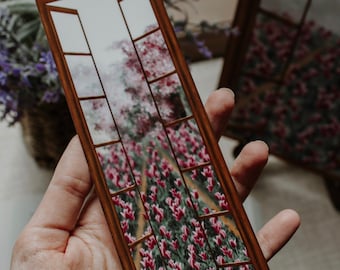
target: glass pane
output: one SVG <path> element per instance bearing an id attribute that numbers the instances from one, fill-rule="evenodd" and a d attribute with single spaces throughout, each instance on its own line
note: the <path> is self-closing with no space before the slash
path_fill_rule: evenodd
<path id="1" fill-rule="evenodd" d="M 95 66 L 90 56 L 83 56 L 65 55 L 66 59 L 73 81 L 78 97 L 92 97 L 104 95 L 98 76 Z"/>
<path id="2" fill-rule="evenodd" d="M 156 238 L 152 235 L 151 237 L 141 243 L 135 248 L 131 250 L 132 256 L 135 263 L 136 269 L 166 269 L 159 250 Z"/>
<path id="3" fill-rule="evenodd" d="M 135 183 L 132 175 L 130 166 L 128 162 L 122 146 L 120 143 L 117 143 L 112 145 L 98 148 L 96 149 L 98 158 L 101 164 L 105 177 L 109 189 L 110 189 L 111 193 L 115 193 L 126 188 L 133 186 Z"/>
<path id="4" fill-rule="evenodd" d="M 158 31 L 149 35 L 136 43 L 137 52 L 140 58 L 148 80 L 151 81 L 167 74 L 171 72 L 175 69 L 170 55 L 166 44 L 162 35 L 161 31 Z"/>
<path id="5" fill-rule="evenodd" d="M 190 269 L 190 265 L 201 265 L 203 270 L 214 266 L 214 262 L 210 253 L 208 245 L 205 239 L 205 235 L 200 222 L 196 220 L 197 215 L 190 197 L 178 168 L 176 161 L 169 151 L 170 147 L 166 136 L 164 130 L 154 130 L 151 137 L 147 137 L 142 142 L 126 144 L 130 161 L 133 166 L 134 174 L 140 172 L 140 182 L 138 186 L 147 214 L 150 218 L 149 222 L 159 243 L 160 253 L 167 265 L 172 265 L 175 270 L 177 266 L 183 269 Z"/>
<path id="6" fill-rule="evenodd" d="M 199 215 L 201 216 L 223 211 L 229 211 L 229 205 L 224 194 L 223 194 L 221 190 L 220 183 L 217 178 L 213 169 L 210 165 L 205 167 L 201 168 L 185 173 L 184 176 L 187 185 L 191 193 L 191 197 L 196 209 L 197 209 Z"/>
<path id="7" fill-rule="evenodd" d="M 154 132 L 158 132 L 158 130 L 162 128 L 160 122 L 159 116 L 149 92 L 144 93 L 141 91 L 135 95 L 133 95 L 135 89 L 126 89 L 126 98 L 125 103 L 121 100 L 120 104 L 114 99 L 114 95 L 110 93 L 109 97 L 110 107 L 113 108 L 113 114 L 116 120 L 118 129 L 122 135 L 122 139 L 126 142 L 132 143 L 134 141 L 142 141 L 148 136 L 153 136 Z M 132 91 L 130 96 L 129 91 Z"/>
<path id="8" fill-rule="evenodd" d="M 177 74 L 173 74 L 152 84 L 151 87 L 152 92 L 162 118 L 164 122 L 169 122 L 192 115 L 191 110 L 188 103 L 181 83 Z"/>
<path id="9" fill-rule="evenodd" d="M 181 168 L 190 168 L 196 166 L 201 165 L 210 161 L 210 158 L 206 148 L 203 143 L 203 140 L 201 136 L 198 128 L 194 120 L 190 120 L 168 128 L 167 127 L 167 132 L 176 157 L 177 161 Z"/>
<path id="10" fill-rule="evenodd" d="M 131 244 L 145 236 L 150 235 L 151 229 L 147 220 L 148 220 L 144 210 L 143 204 L 138 194 L 139 193 L 134 190 L 121 194 L 112 198 L 112 199 L 120 220 L 121 226 L 123 232 L 128 244 Z"/>
<path id="11" fill-rule="evenodd" d="M 149 0 L 124 0 L 120 2 L 122 9 L 133 39 L 135 39 L 152 30 L 158 28 L 158 24 L 154 14 Z M 143 18 L 143 21 L 141 21 L 141 13 Z"/>
<path id="12" fill-rule="evenodd" d="M 81 101 L 81 105 L 93 142 L 95 145 L 112 141 L 115 141 L 119 139 L 113 119 L 108 105 L 106 99 L 94 99 L 88 100 Z"/>
<path id="13" fill-rule="evenodd" d="M 231 215 L 226 215 L 218 217 L 211 217 L 201 222 L 207 234 L 207 238 L 210 245 L 212 249 L 213 255 L 218 264 L 221 265 L 228 263 L 239 262 L 249 262 L 249 258 L 244 243 Z"/>
<path id="14" fill-rule="evenodd" d="M 55 25 L 58 36 L 60 40 L 61 45 L 64 52 L 87 53 L 89 53 L 89 49 L 87 44 L 85 38 L 79 19 L 77 15 L 63 13 L 57 12 L 51 12 L 52 18 Z"/>
<path id="15" fill-rule="evenodd" d="M 177 169 L 173 167 L 174 161 L 167 157 L 159 155 L 159 162 L 154 162 L 147 166 L 146 178 L 142 195 L 143 196 L 146 210 L 150 219 L 150 223 L 152 227 L 159 244 L 160 252 L 167 265 L 172 266 L 171 269 L 175 269 L 181 267 L 177 269 L 190 269 L 190 267 L 203 267 L 197 269 L 208 269 L 214 265 L 205 236 L 203 229 L 197 219 L 190 198 L 187 193 L 186 188 Z M 157 156 L 156 150 L 150 152 L 151 157 Z"/>

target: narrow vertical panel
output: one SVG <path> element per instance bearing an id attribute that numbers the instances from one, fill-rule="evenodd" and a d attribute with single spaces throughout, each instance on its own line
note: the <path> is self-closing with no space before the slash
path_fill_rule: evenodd
<path id="1" fill-rule="evenodd" d="M 135 43 L 138 54 L 140 58 L 148 80 L 150 81 L 154 80 L 171 72 L 175 70 L 172 60 L 162 34 L 160 30 L 156 32 L 151 34 L 140 40 Z"/>
<path id="2" fill-rule="evenodd" d="M 211 217 L 204 220 L 202 222 L 204 228 L 207 233 L 207 238 L 209 243 L 212 248 L 212 252 L 215 259 L 218 265 L 230 264 L 238 262 L 249 262 L 250 260 L 247 249 L 234 222 L 232 216 L 228 215 L 221 216 Z"/>
<path id="3" fill-rule="evenodd" d="M 59 12 L 51 12 L 52 17 L 58 34 L 63 51 L 66 52 L 89 53 L 89 49 L 86 42 L 78 16 L 73 14 L 67 14 Z"/>
<path id="4" fill-rule="evenodd" d="M 167 269 L 159 249 L 158 247 L 158 243 L 157 239 L 153 236 L 151 236 L 151 237 L 142 242 L 135 247 L 131 249 L 131 252 L 136 269 L 159 269 L 157 270 Z"/>
<path id="5" fill-rule="evenodd" d="M 123 148 L 121 143 L 118 143 L 110 145 L 96 148 L 97 155 L 100 162 L 105 180 L 108 187 L 111 193 L 114 194 L 120 191 L 136 185 L 138 181 L 138 178 L 134 178 L 134 176 L 131 171 L 131 168 L 129 164 Z"/>
<path id="6" fill-rule="evenodd" d="M 208 215 L 220 212 L 225 212 L 230 210 L 230 206 L 223 192 L 221 192 L 221 187 L 212 166 L 207 166 L 199 168 L 184 173 L 184 178 L 187 185 L 190 191 L 193 202 L 197 211 L 200 216 Z"/>
<path id="7" fill-rule="evenodd" d="M 152 232 L 151 228 L 148 221 L 148 217 L 144 210 L 143 204 L 136 190 L 131 190 L 115 196 L 112 199 L 120 220 L 121 228 L 124 235 L 126 241 L 128 245 L 132 244 L 142 238 L 151 234 Z"/>
<path id="8" fill-rule="evenodd" d="M 120 3 L 132 37 L 134 39 L 138 38 L 151 31 L 158 28 L 158 23 L 156 19 L 152 8 L 149 0 L 125 0 L 120 2 Z M 143 23 L 141 23 L 141 9 L 143 12 Z"/>
<path id="9" fill-rule="evenodd" d="M 77 55 L 66 55 L 65 57 L 70 71 L 77 94 L 79 98 L 90 97 L 103 96 L 104 94 L 96 69 L 91 56 Z"/>
<path id="10" fill-rule="evenodd" d="M 181 83 L 179 79 L 177 74 L 175 73 L 159 80 L 155 82 L 150 85 L 153 95 L 162 119 L 165 123 L 169 123 L 176 120 L 187 117 L 191 116 L 192 114 L 191 110 L 186 97 Z"/>
<path id="11" fill-rule="evenodd" d="M 94 144 L 100 144 L 118 140 L 119 138 L 117 133 L 115 124 L 112 117 L 107 101 L 103 98 L 99 99 L 94 99 L 81 101 L 81 105 L 92 139 Z"/>
<path id="12" fill-rule="evenodd" d="M 210 162 L 210 158 L 196 123 L 194 120 L 189 120 L 167 128 L 167 132 L 173 148 L 178 163 L 181 168 L 185 169 L 201 165 Z"/>

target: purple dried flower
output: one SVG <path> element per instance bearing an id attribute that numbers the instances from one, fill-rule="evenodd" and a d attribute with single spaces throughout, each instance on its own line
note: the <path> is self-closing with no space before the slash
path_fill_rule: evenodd
<path id="1" fill-rule="evenodd" d="M 5 119 L 8 121 L 9 125 L 13 125 L 17 120 L 19 116 L 18 109 L 18 104 L 17 100 L 12 97 L 12 95 L 5 91 L 1 90 L 0 91 L 0 104 L 2 104 L 5 106 L 0 106 L 0 119 Z"/>
<path id="2" fill-rule="evenodd" d="M 14 13 L 6 7 L 0 7 L 0 31 L 1 35 L 0 42 L 0 86 L 2 91 L 0 101 L 2 108 L 1 114 L 2 118 L 11 123 L 17 121 L 21 111 L 38 105 L 43 102 L 51 103 L 58 102 L 61 93 L 62 93 L 57 71 L 51 53 L 45 40 L 35 39 L 31 35 L 17 40 L 16 33 L 21 26 L 26 24 L 37 25 L 32 23 L 37 21 L 36 13 L 26 17 L 20 14 Z M 11 19 L 16 15 L 16 20 Z"/>
<path id="3" fill-rule="evenodd" d="M 46 68 L 44 64 L 42 63 L 37 63 L 35 66 L 36 70 L 39 72 L 45 72 L 46 70 Z"/>
<path id="4" fill-rule="evenodd" d="M 58 102 L 60 98 L 60 94 L 59 92 L 51 91 L 46 91 L 44 94 L 43 98 L 42 96 L 42 101 L 48 103 L 54 103 Z"/>
<path id="5" fill-rule="evenodd" d="M 1 71 L 0 72 L 0 84 L 1 86 L 5 86 L 7 81 L 7 74 Z"/>
<path id="6" fill-rule="evenodd" d="M 56 65 L 53 58 L 52 53 L 49 51 L 45 52 L 42 52 L 39 61 L 40 63 L 38 64 L 45 64 L 45 67 L 47 71 L 52 73 L 55 72 L 56 72 Z"/>

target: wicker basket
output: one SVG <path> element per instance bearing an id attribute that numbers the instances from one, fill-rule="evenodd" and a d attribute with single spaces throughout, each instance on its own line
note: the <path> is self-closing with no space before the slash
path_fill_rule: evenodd
<path id="1" fill-rule="evenodd" d="M 20 122 L 21 122 L 23 134 L 23 138 L 29 152 L 38 164 L 40 167 L 51 169 L 55 167 L 69 141 L 75 134 L 73 123 L 64 98 L 56 104 L 44 104 L 24 111 Z"/>

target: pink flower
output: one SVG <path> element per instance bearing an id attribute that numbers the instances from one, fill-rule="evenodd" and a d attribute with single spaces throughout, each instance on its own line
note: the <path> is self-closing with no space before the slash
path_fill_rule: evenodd
<path id="1" fill-rule="evenodd" d="M 126 233 L 128 231 L 129 227 L 129 223 L 125 220 L 124 220 L 122 221 L 121 222 L 121 226 L 123 233 Z"/>
<path id="2" fill-rule="evenodd" d="M 126 240 L 129 244 L 134 242 L 135 240 L 136 242 L 136 238 L 131 235 L 131 234 L 126 232 L 124 235 L 124 236 Z"/>
<path id="3" fill-rule="evenodd" d="M 231 259 L 233 258 L 233 250 L 231 249 L 225 248 L 227 247 L 222 247 L 221 250 L 224 255 Z"/>
<path id="4" fill-rule="evenodd" d="M 187 249 L 188 249 L 189 253 L 189 259 L 188 259 L 190 266 L 194 269 L 198 270 L 200 269 L 200 265 L 196 260 L 197 255 L 196 254 L 197 251 L 193 244 L 189 245 Z"/>
<path id="5" fill-rule="evenodd" d="M 130 209 L 124 208 L 126 209 L 122 209 L 124 210 L 120 213 L 124 219 L 135 220 L 135 212 Z"/>
<path id="6" fill-rule="evenodd" d="M 181 178 L 177 178 L 174 182 L 177 187 L 181 187 L 182 185 L 182 179 Z"/>
<path id="7" fill-rule="evenodd" d="M 142 257 L 141 264 L 144 268 L 145 269 L 150 269 L 155 270 L 155 262 L 152 255 L 151 251 L 145 251 L 143 248 L 142 250 L 141 248 L 140 253 Z"/>
<path id="8" fill-rule="evenodd" d="M 181 240 L 182 238 L 183 242 L 186 242 L 188 239 L 190 231 L 188 227 L 185 225 L 183 225 L 181 229 L 182 231 Z"/>
<path id="9" fill-rule="evenodd" d="M 168 265 L 169 263 L 169 267 L 171 267 L 171 269 L 177 270 L 181 270 L 183 269 L 181 264 L 178 262 L 173 261 L 175 260 L 169 260 Z"/>
<path id="10" fill-rule="evenodd" d="M 204 261 L 208 260 L 208 256 L 206 252 L 201 252 L 199 255 L 203 261 Z"/>
<path id="11" fill-rule="evenodd" d="M 157 205 L 153 204 L 155 205 L 152 205 L 152 209 L 155 215 L 155 220 L 159 223 L 161 223 L 164 218 L 164 210 Z"/>
<path id="12" fill-rule="evenodd" d="M 193 198 L 197 200 L 199 198 L 199 194 L 197 190 L 192 190 L 191 195 Z"/>
<path id="13" fill-rule="evenodd" d="M 219 201 L 219 206 L 224 210 L 229 210 L 229 205 L 227 201 L 226 200 L 225 195 L 219 192 L 217 192 L 216 191 L 215 196 Z"/>
<path id="14" fill-rule="evenodd" d="M 185 214 L 185 208 L 183 207 L 178 207 L 174 213 L 173 212 L 173 216 L 174 216 L 176 221 L 180 221 Z"/>
<path id="15" fill-rule="evenodd" d="M 161 254 L 164 258 L 169 259 L 171 258 L 171 253 L 167 248 L 167 244 L 165 240 L 164 239 L 160 241 L 159 246 Z"/>
<path id="16" fill-rule="evenodd" d="M 174 239 L 171 243 L 172 246 L 174 250 L 177 250 L 179 247 L 179 243 L 177 239 L 175 241 Z"/>
<path id="17" fill-rule="evenodd" d="M 172 235 L 171 231 L 168 231 L 166 227 L 163 225 L 162 225 L 159 230 L 161 235 L 164 237 L 168 238 L 169 240 L 172 236 Z"/>
<path id="18" fill-rule="evenodd" d="M 202 227 L 196 227 L 194 232 L 193 233 L 193 239 L 195 243 L 202 247 L 204 246 L 205 242 L 205 235 L 201 228 Z"/>
<path id="19" fill-rule="evenodd" d="M 207 188 L 209 192 L 212 192 L 215 186 L 215 182 L 213 178 L 212 177 L 208 177 L 207 180 L 208 183 Z"/>
<path id="20" fill-rule="evenodd" d="M 145 241 L 147 242 L 145 242 L 147 247 L 151 250 L 153 250 L 156 245 L 157 245 L 157 241 L 155 237 L 154 236 L 150 237 L 150 238 Z"/>
<path id="21" fill-rule="evenodd" d="M 226 263 L 224 258 L 222 257 L 224 256 L 218 256 L 216 260 L 219 265 L 221 265 Z"/>
<path id="22" fill-rule="evenodd" d="M 221 237 L 219 236 L 218 236 L 213 239 L 213 240 L 217 246 L 221 246 L 223 242 Z"/>

